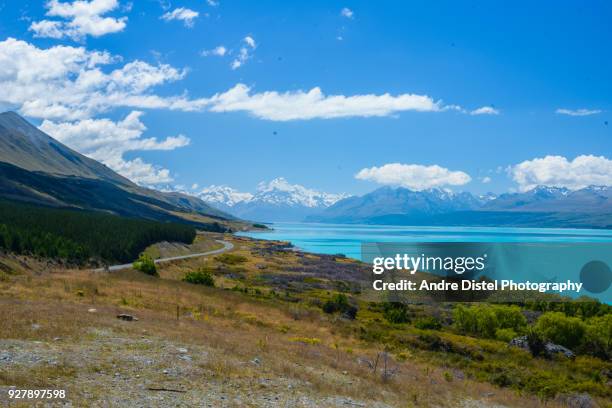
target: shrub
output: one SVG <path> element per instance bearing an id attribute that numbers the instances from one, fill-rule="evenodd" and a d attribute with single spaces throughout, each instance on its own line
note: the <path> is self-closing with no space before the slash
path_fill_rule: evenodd
<path id="1" fill-rule="evenodd" d="M 347 296 L 344 294 L 335 294 L 331 299 L 326 301 L 322 306 L 322 310 L 326 313 L 331 314 L 338 312 L 344 313 L 344 316 L 352 320 L 356 318 L 357 308 L 349 303 Z"/>
<path id="2" fill-rule="evenodd" d="M 608 315 L 591 318 L 587 322 L 587 327 L 585 337 L 585 351 L 603 359 L 610 359 L 612 356 L 612 314 L 606 314 Z"/>
<path id="3" fill-rule="evenodd" d="M 530 353 L 535 357 L 542 355 L 545 351 L 545 340 L 541 334 L 536 330 L 534 328 L 530 328 L 527 332 L 527 341 L 529 348 Z"/>
<path id="4" fill-rule="evenodd" d="M 427 317 L 419 319 L 415 322 L 415 327 L 422 329 L 440 330 L 442 327 L 442 325 L 439 319 L 435 317 L 431 316 L 432 317 Z"/>
<path id="5" fill-rule="evenodd" d="M 573 349 L 578 346 L 583 342 L 586 331 L 586 326 L 579 318 L 573 317 L 569 317 L 560 312 L 548 312 L 540 316 L 534 328 L 545 338 L 555 343 Z"/>
<path id="6" fill-rule="evenodd" d="M 511 329 L 516 332 L 523 331 L 527 323 L 519 307 L 515 306 L 495 305 L 478 305 L 467 307 L 461 305 L 457 305 L 453 312 L 453 316 L 455 325 L 460 331 L 477 335 L 487 338 L 494 338 L 498 329 Z"/>
<path id="7" fill-rule="evenodd" d="M 235 265 L 243 263 L 247 261 L 248 260 L 245 256 L 234 254 L 223 254 L 216 257 L 214 258 L 218 261 L 227 265 Z"/>
<path id="8" fill-rule="evenodd" d="M 205 286 L 214 287 L 215 285 L 214 277 L 210 271 L 203 268 L 200 268 L 199 270 L 186 273 L 183 279 L 183 281 L 194 284 L 205 285 Z"/>
<path id="9" fill-rule="evenodd" d="M 407 323 L 410 322 L 410 314 L 408 308 L 404 303 L 396 302 L 387 302 L 383 304 L 383 315 L 388 322 L 395 324 Z"/>
<path id="10" fill-rule="evenodd" d="M 148 255 L 143 253 L 139 256 L 138 260 L 133 263 L 133 268 L 148 275 L 154 276 L 158 276 L 156 266 L 154 260 Z"/>
<path id="11" fill-rule="evenodd" d="M 508 328 L 504 329 L 497 329 L 495 333 L 495 338 L 502 341 L 508 342 L 517 337 L 517 333 L 512 329 Z"/>
<path id="12" fill-rule="evenodd" d="M 317 345 L 321 343 L 321 341 L 319 338 L 299 337 L 294 337 L 289 339 L 291 342 L 295 342 L 310 345 Z"/>

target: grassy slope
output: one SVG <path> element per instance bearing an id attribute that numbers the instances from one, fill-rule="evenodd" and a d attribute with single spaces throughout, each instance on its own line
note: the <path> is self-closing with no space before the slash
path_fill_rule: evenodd
<path id="1" fill-rule="evenodd" d="M 41 387 L 66 386 L 75 405 L 94 399 L 116 402 L 127 397 L 131 403 L 157 405 L 159 394 L 145 388 L 150 386 L 187 390 L 187 393 L 164 393 L 165 404 L 206 400 L 213 404 L 244 405 L 245 401 L 258 407 L 275 401 L 293 406 L 348 406 L 354 402 L 373 407 L 375 401 L 393 406 L 487 406 L 496 403 L 520 407 L 540 406 L 539 399 L 478 381 L 475 369 L 464 356 L 421 349 L 410 340 L 430 331 L 386 324 L 379 311 L 361 303 L 357 321 L 350 321 L 322 313 L 318 304 L 335 293 L 332 287 L 343 287 L 334 279 L 330 281 L 313 271 L 330 272 L 339 279 L 359 269 L 351 260 L 337 260 L 332 272 L 329 259 L 277 250 L 272 243 L 225 236 L 236 244 L 234 253 L 246 257 L 247 262 L 232 262 L 232 257 L 192 259 L 163 265 L 160 270 L 161 279 L 151 278 L 132 271 L 109 275 L 65 270 L 43 262 L 11 258 L 3 260 L 0 288 L 0 348 L 9 351 L 16 363 L 0 368 L 0 384 L 33 385 Z M 454 342 L 470 352 L 482 354 L 488 362 L 499 368 L 509 366 L 528 372 L 541 373 L 578 383 L 602 362 L 580 356 L 575 363 L 535 360 L 523 351 L 508 349 L 503 342 L 477 339 L 444 332 L 439 334 L 448 342 Z M 405 345 L 387 344 L 390 351 L 388 367 L 400 369 L 390 380 L 383 380 L 380 364 L 375 372 L 368 366 L 386 346 L 375 339 L 364 339 L 363 328 L 368 334 L 375 330 L 385 335 L 396 334 L 406 339 Z M 180 281 L 184 274 L 203 266 L 215 271 L 216 289 L 192 285 Z M 121 311 L 140 317 L 139 322 L 122 322 L 113 317 Z M 24 353 L 43 357 L 38 363 L 31 363 L 24 357 Z M 600 395 L 597 400 L 604 406 L 610 403 L 610 396 Z M 179 359 L 183 347 L 187 349 L 190 360 Z M 197 245 L 207 245 L 202 235 Z M 557 403 L 549 401 L 547 406 L 554 407 Z M 112 387 L 119 380 L 122 387 Z"/>

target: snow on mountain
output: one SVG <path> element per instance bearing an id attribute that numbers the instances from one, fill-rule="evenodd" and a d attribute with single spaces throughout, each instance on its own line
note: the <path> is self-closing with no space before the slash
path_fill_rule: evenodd
<path id="1" fill-rule="evenodd" d="M 260 182 L 255 193 L 241 192 L 228 186 L 223 186 L 212 185 L 195 194 L 201 199 L 206 202 L 242 218 L 261 221 L 301 221 L 306 216 L 320 211 L 349 196 L 345 194 L 334 194 L 322 192 L 296 184 L 291 184 L 285 179 L 280 177 L 268 182 Z"/>
<path id="2" fill-rule="evenodd" d="M 285 179 L 280 177 L 268 182 L 260 182 L 255 193 L 241 192 L 228 186 L 219 186 L 213 185 L 206 188 L 197 194 L 200 199 L 215 204 L 222 204 L 229 207 L 233 207 L 240 203 L 263 203 L 277 205 L 302 206 L 310 208 L 327 207 L 348 196 L 345 194 L 334 194 L 316 191 L 297 184 L 291 184 Z"/>
<path id="3" fill-rule="evenodd" d="M 205 188 L 198 193 L 197 196 L 204 201 L 213 204 L 221 204 L 228 207 L 232 207 L 241 202 L 249 202 L 254 198 L 253 194 L 246 192 L 241 192 L 228 186 L 220 185 L 212 185 Z"/>
<path id="4" fill-rule="evenodd" d="M 283 204 L 303 206 L 311 208 L 322 207 L 327 207 L 348 196 L 345 194 L 334 194 L 316 191 L 297 184 L 291 184 L 281 177 L 273 180 L 268 183 L 263 182 L 258 185 L 257 191 L 253 199 L 255 201 L 260 201 L 272 204 Z"/>

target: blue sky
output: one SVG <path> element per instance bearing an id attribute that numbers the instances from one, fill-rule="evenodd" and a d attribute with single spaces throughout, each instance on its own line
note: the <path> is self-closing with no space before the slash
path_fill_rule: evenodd
<path id="1" fill-rule="evenodd" d="M 493 2 L 429 2 L 311 1 L 307 2 L 195 0 L 159 1 L 97 0 L 93 2 L 0 2 L 0 42 L 12 37 L 20 43 L 3 43 L 5 59 L 13 61 L 25 55 L 50 55 L 47 51 L 60 45 L 89 53 L 106 51 L 110 58 L 98 68 L 106 75 L 105 96 L 120 86 L 124 95 L 138 97 L 139 101 L 126 106 L 113 97 L 85 113 L 69 113 L 90 104 L 95 88 L 86 88 L 78 102 L 67 103 L 61 111 L 39 108 L 64 103 L 45 100 L 43 71 L 30 73 L 43 89 L 36 98 L 23 80 L 10 95 L 0 93 L 0 107 L 17 110 L 65 143 L 144 183 L 188 186 L 227 185 L 251 192 L 259 182 L 283 176 L 291 182 L 330 192 L 364 193 L 384 184 L 421 188 L 414 180 L 431 180 L 430 185 L 475 192 L 501 192 L 543 183 L 576 188 L 584 184 L 612 184 L 612 125 L 608 126 L 612 104 L 612 4 L 606 1 L 580 2 L 557 1 L 519 2 L 503 7 Z M 109 74 L 137 60 L 148 66 L 123 71 L 144 81 L 133 87 Z M 239 83 L 249 88 L 238 105 L 209 99 L 235 88 Z M 319 87 L 325 103 L 311 106 L 308 98 L 294 100 L 290 96 Z M 359 99 L 349 108 L 324 99 L 331 95 L 356 96 L 373 95 L 372 100 Z M 52 78 L 56 86 L 91 69 L 91 59 L 62 76 Z M 17 82 L 29 68 L 16 66 L 15 71 L 0 73 L 0 83 Z M 393 98 L 406 94 L 430 98 L 416 101 L 384 100 L 387 93 Z M 152 95 L 165 100 L 154 107 L 139 100 Z M 278 92 L 276 101 L 253 99 L 264 92 Z M 68 58 L 52 56 L 48 66 L 65 64 Z M 213 48 L 224 46 L 225 56 L 213 55 Z M 170 107 L 170 98 L 182 98 L 183 104 Z M 148 86 L 144 75 L 159 78 Z M 365 177 L 355 178 L 362 169 L 370 169 Z M 103 135 L 113 140 L 100 148 Z M 399 104 L 403 107 L 389 110 L 387 103 Z M 470 114 L 484 107 L 489 114 Z M 98 15 L 92 10 L 96 5 L 105 11 Z M 232 61 L 240 61 L 240 67 L 232 69 Z M 124 119 L 137 110 L 137 118 Z M 402 166 L 383 167 L 396 162 Z"/>

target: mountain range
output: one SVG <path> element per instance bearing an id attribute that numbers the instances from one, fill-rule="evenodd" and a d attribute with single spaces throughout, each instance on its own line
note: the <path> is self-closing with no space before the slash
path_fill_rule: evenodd
<path id="1" fill-rule="evenodd" d="M 268 222 L 289 221 L 299 221 L 311 215 L 317 214 L 332 205 L 348 196 L 344 194 L 332 194 L 309 189 L 303 186 L 290 183 L 281 177 L 267 183 L 263 182 L 259 184 L 255 193 L 244 193 L 227 186 L 210 186 L 197 193 L 197 197 L 221 210 L 243 219 Z"/>
<path id="2" fill-rule="evenodd" d="M 207 204 L 198 198 L 177 192 L 166 193 L 142 187 L 123 177 L 104 165 L 69 148 L 46 134 L 13 111 L 0 114 L 0 198 L 48 206 L 103 211 L 124 216 L 164 221 L 172 221 L 194 223 L 204 225 L 219 221 L 233 220 L 236 218 Z"/>
<path id="3" fill-rule="evenodd" d="M 210 225 L 216 222 L 237 222 L 237 218 L 263 222 L 286 221 L 413 225 L 462 225 L 544 227 L 612 228 L 612 188 L 604 186 L 592 186 L 577 190 L 555 187 L 540 186 L 525 192 L 478 196 L 466 192 L 456 193 L 441 189 L 415 191 L 404 188 L 383 187 L 362 196 L 325 193 L 290 183 L 282 177 L 259 185 L 255 193 L 240 192 L 227 186 L 211 186 L 197 193 L 162 192 L 137 185 L 104 165 L 71 149 L 44 133 L 14 112 L 0 113 L 0 198 L 49 206 L 103 211 L 124 216 L 166 221 L 175 221 Z"/>
<path id="4" fill-rule="evenodd" d="M 503 194 L 499 196 L 489 194 L 477 197 L 468 192 L 454 193 L 439 189 L 415 191 L 404 188 L 384 187 L 359 197 L 351 197 L 338 202 L 318 214 L 307 217 L 307 221 L 316 222 L 406 225 L 494 226 L 547 227 L 599 228 L 612 228 L 612 188 L 604 186 L 592 186 L 574 191 L 563 188 L 540 186 L 526 192 Z"/>

